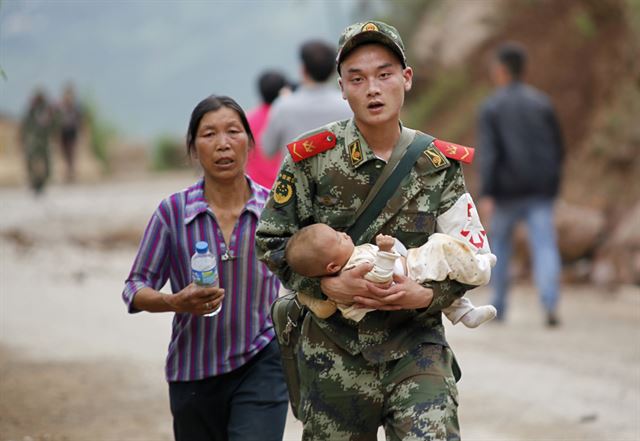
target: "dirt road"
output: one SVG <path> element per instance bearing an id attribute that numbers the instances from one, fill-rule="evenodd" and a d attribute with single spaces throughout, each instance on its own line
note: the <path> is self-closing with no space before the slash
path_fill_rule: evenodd
<path id="1" fill-rule="evenodd" d="M 114 180 L 101 184 L 51 187 L 39 200 L 22 188 L 0 188 L 0 441 L 172 440 L 166 385 L 163 378 L 163 361 L 170 330 L 170 315 L 127 314 L 119 296 L 145 222 L 162 197 L 193 182 L 191 173 L 134 181 Z M 611 293 L 584 286 L 564 287 L 561 313 L 564 326 L 553 331 L 545 328 L 534 291 L 524 284 L 511 293 L 512 310 L 506 324 L 490 324 L 475 330 L 448 326 L 449 339 L 464 370 L 460 388 L 460 417 L 464 440 L 640 440 L 640 289 L 628 286 Z M 299 440 L 300 424 L 289 418 L 285 441 Z M 477 304 L 488 300 L 489 291 L 480 289 L 471 294 Z"/>

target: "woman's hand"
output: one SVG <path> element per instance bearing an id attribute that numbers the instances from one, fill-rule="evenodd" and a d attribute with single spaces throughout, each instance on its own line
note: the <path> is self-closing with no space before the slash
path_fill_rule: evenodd
<path id="1" fill-rule="evenodd" d="M 385 310 L 418 309 L 428 307 L 433 299 L 433 290 L 424 287 L 406 276 L 394 274 L 393 278 L 395 283 L 386 288 L 379 285 L 366 281 L 367 287 L 370 294 L 366 296 L 357 295 L 353 297 L 358 307 Z"/>
<path id="2" fill-rule="evenodd" d="M 371 284 L 364 279 L 364 275 L 373 269 L 373 263 L 363 263 L 350 270 L 342 271 L 339 275 L 324 277 L 321 280 L 321 289 L 324 294 L 336 303 L 350 305 L 354 303 L 354 296 L 370 296 L 368 285 Z"/>
<path id="3" fill-rule="evenodd" d="M 205 287 L 192 283 L 174 295 L 170 295 L 164 296 L 164 300 L 171 306 L 174 311 L 181 313 L 190 313 L 196 315 L 203 315 L 208 314 L 214 311 L 218 308 L 224 297 L 224 289 L 216 287 Z"/>

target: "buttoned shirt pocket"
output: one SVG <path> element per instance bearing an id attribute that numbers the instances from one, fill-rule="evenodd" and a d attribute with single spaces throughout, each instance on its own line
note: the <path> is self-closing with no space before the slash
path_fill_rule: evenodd
<path id="1" fill-rule="evenodd" d="M 399 240 L 408 248 L 415 248 L 425 244 L 429 236 L 435 232 L 436 222 L 436 217 L 435 213 L 408 209 L 402 210 L 395 216 L 390 221 L 384 228 L 384 233 L 394 236 Z"/>
<path id="2" fill-rule="evenodd" d="M 355 214 L 355 209 L 345 208 L 337 206 L 328 207 L 320 205 L 316 205 L 314 208 L 314 213 L 315 221 L 319 223 L 324 223 L 339 231 L 346 231 L 353 221 L 353 217 Z"/>

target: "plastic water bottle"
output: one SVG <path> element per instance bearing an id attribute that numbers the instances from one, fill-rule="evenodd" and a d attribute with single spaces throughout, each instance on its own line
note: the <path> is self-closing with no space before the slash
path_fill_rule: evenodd
<path id="1" fill-rule="evenodd" d="M 211 287 L 212 286 L 218 286 L 218 279 L 217 262 L 215 257 L 209 250 L 208 242 L 200 241 L 195 246 L 196 250 L 191 259 L 192 278 L 194 283 L 201 286 Z M 209 317 L 217 315 L 220 312 L 222 304 L 214 311 L 205 315 Z"/>

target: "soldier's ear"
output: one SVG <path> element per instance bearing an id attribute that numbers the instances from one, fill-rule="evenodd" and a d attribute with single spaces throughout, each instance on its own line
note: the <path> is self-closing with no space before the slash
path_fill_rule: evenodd
<path id="1" fill-rule="evenodd" d="M 407 92 L 411 90 L 412 85 L 413 71 L 411 67 L 407 67 L 403 69 L 404 87 L 405 92 Z"/>
<path id="2" fill-rule="evenodd" d="M 342 98 L 346 100 L 348 98 L 346 98 L 343 86 L 342 78 L 340 77 L 339 76 L 337 80 L 339 85 L 339 86 L 342 93 Z"/>

